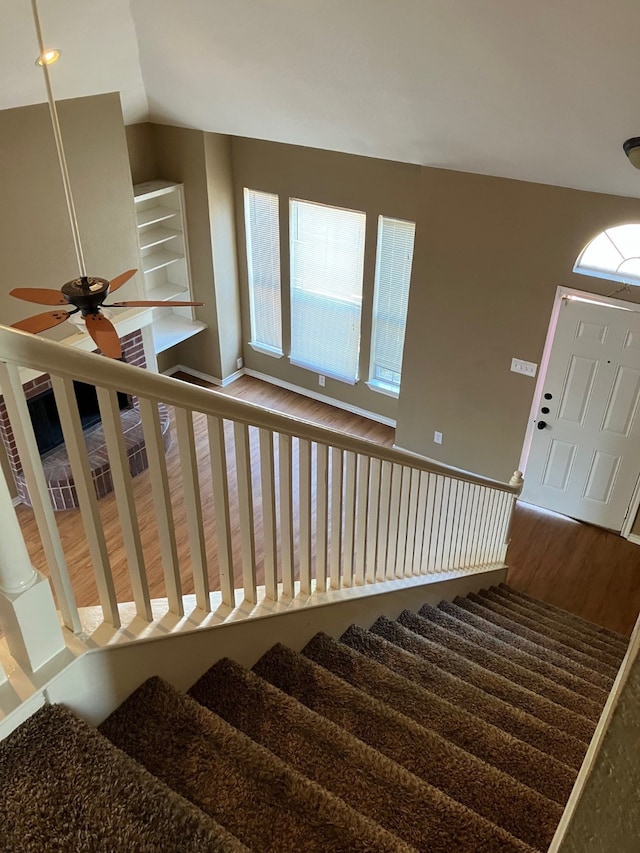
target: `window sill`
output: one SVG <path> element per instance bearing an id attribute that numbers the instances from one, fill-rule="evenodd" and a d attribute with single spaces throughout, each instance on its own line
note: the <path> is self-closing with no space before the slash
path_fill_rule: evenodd
<path id="1" fill-rule="evenodd" d="M 370 381 L 367 381 L 366 384 L 369 389 L 373 391 L 398 400 L 399 394 L 399 389 L 395 389 L 390 386 L 388 386 Z"/>
<path id="2" fill-rule="evenodd" d="M 278 359 L 283 357 L 284 353 L 281 351 L 267 347 L 267 346 L 251 342 L 248 342 L 249 346 L 255 351 L 268 356 Z"/>

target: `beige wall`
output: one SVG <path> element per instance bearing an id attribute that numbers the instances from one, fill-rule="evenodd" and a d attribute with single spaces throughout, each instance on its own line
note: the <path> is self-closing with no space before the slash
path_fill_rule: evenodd
<path id="1" fill-rule="evenodd" d="M 132 181 L 133 184 L 143 183 L 157 178 L 157 168 L 154 133 L 152 125 L 147 122 L 134 125 L 129 125 L 125 129 Z"/>
<path id="2" fill-rule="evenodd" d="M 365 383 L 368 374 L 369 352 L 369 331 L 371 323 L 377 220 L 380 214 L 416 221 L 418 207 L 420 168 L 415 166 L 325 151 L 234 137 L 232 144 L 234 181 L 236 194 L 236 217 L 239 239 L 239 257 L 244 336 L 245 366 L 318 393 L 323 393 L 349 404 L 395 420 L 398 401 L 368 389 Z M 360 359 L 360 382 L 353 386 L 328 378 L 324 389 L 320 388 L 316 373 L 291 365 L 286 357 L 278 359 L 254 351 L 248 344 L 249 316 L 242 191 L 244 187 L 277 194 L 280 200 L 281 246 L 281 271 L 284 284 L 289 281 L 288 198 L 300 198 L 364 211 L 367 215 L 362 321 L 363 332 Z M 283 336 L 288 336 L 288 318 L 284 315 Z"/>

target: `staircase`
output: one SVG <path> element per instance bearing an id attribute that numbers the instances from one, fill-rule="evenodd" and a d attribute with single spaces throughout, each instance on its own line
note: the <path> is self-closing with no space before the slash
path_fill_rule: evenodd
<path id="1" fill-rule="evenodd" d="M 502 585 L 415 612 L 403 611 L 395 621 L 380 617 L 368 630 L 352 625 L 338 641 L 320 632 L 298 653 L 278 643 L 249 670 L 228 659 L 220 660 L 184 695 L 156 677 L 146 681 L 96 730 L 61 706 L 46 705 L 0 745 L 0 834 L 6 851 L 225 851 L 429 851 L 433 853 L 512 853 L 548 849 L 627 645 L 627 639 Z"/>

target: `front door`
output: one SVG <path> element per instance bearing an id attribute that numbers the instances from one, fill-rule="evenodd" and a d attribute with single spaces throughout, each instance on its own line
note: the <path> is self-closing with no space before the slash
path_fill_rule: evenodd
<path id="1" fill-rule="evenodd" d="M 561 305 L 547 372 L 543 382 L 542 393 L 526 469 L 522 500 L 585 521 L 617 531 L 621 530 L 640 470 L 640 312 L 565 298 Z"/>

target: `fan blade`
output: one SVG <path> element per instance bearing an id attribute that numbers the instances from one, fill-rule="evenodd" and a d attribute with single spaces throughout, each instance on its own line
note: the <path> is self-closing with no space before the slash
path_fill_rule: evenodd
<path id="1" fill-rule="evenodd" d="M 203 306 L 204 302 L 178 301 L 169 300 L 167 301 L 128 301 L 112 303 L 104 307 L 168 307 Z"/>
<path id="2" fill-rule="evenodd" d="M 10 295 L 25 301 L 46 305 L 64 305 L 68 304 L 61 292 L 52 289 L 38 288 L 17 288 L 10 291 Z"/>
<path id="3" fill-rule="evenodd" d="M 36 334 L 54 327 L 60 324 L 66 320 L 72 312 L 52 311 L 32 316 L 26 319 L 13 324 L 11 327 Z"/>
<path id="4" fill-rule="evenodd" d="M 124 272 L 109 282 L 109 292 L 111 293 L 115 291 L 122 286 L 134 276 L 137 271 L 136 269 L 131 269 Z"/>
<path id="5" fill-rule="evenodd" d="M 97 346 L 104 355 L 118 360 L 122 354 L 120 342 L 116 329 L 110 321 L 102 314 L 90 314 L 85 317 L 86 328 L 88 332 Z"/>

